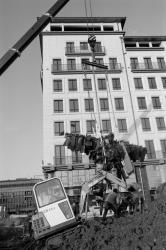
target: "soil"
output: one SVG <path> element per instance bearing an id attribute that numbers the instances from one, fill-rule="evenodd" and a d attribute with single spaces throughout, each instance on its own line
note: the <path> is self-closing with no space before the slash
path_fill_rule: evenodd
<path id="1" fill-rule="evenodd" d="M 64 236 L 62 244 L 60 247 L 54 247 L 51 249 L 66 250 L 93 250 L 93 249 L 97 250 L 101 249 L 102 250 L 154 250 L 166 250 L 166 196 L 159 196 L 161 197 L 154 201 L 149 205 L 149 207 L 142 212 L 137 212 L 132 215 L 125 215 L 124 217 L 116 218 L 108 218 L 105 223 L 98 219 L 85 222 L 81 227 L 70 234 Z"/>

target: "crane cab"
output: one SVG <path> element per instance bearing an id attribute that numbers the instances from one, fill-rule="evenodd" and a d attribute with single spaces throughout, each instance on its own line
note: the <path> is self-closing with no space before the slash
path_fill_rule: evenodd
<path id="1" fill-rule="evenodd" d="M 74 215 L 66 193 L 64 188 L 60 179 L 56 178 L 51 178 L 51 179 L 44 181 L 38 183 L 34 185 L 33 191 L 36 203 L 37 208 L 37 212 L 36 214 L 32 216 L 32 226 L 34 233 L 34 237 L 35 239 L 39 239 L 51 234 L 60 232 L 62 230 L 70 227 L 76 223 L 76 220 Z"/>

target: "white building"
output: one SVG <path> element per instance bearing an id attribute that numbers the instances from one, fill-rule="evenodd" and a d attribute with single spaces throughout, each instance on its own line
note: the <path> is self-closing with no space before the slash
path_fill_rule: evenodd
<path id="1" fill-rule="evenodd" d="M 121 140 L 126 140 L 131 143 L 146 146 L 148 151 L 147 158 L 154 158 L 166 157 L 166 66 L 165 62 L 166 54 L 166 37 L 155 36 L 141 37 L 133 37 L 125 36 L 125 32 L 123 29 L 125 22 L 125 17 L 94 17 L 93 19 L 81 18 L 59 18 L 54 19 L 43 31 L 40 36 L 43 65 L 42 63 L 42 70 L 43 104 L 43 171 L 47 177 L 56 176 L 60 177 L 66 187 L 80 186 L 82 182 L 91 178 L 94 174 L 94 168 L 90 165 L 86 154 L 75 154 L 70 150 L 63 146 L 65 139 L 64 135 L 71 132 L 85 135 L 89 134 L 93 135 L 95 123 L 98 131 L 102 130 L 103 134 L 107 134 L 110 130 L 114 132 L 116 139 Z M 91 66 L 81 64 L 83 59 L 88 59 L 92 62 L 92 54 L 88 42 L 88 37 L 90 34 L 95 35 L 97 42 L 95 56 L 97 62 L 108 66 L 108 70 L 104 70 L 100 68 L 94 68 L 94 74 Z M 165 181 L 166 177 L 164 167 L 151 167 L 150 172 L 151 178 L 155 172 L 154 177 L 150 179 L 150 186 L 156 185 L 161 182 Z"/>

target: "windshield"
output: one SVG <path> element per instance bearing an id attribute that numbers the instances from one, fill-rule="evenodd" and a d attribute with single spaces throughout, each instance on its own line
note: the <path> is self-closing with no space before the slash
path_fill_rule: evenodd
<path id="1" fill-rule="evenodd" d="M 63 190 L 63 188 L 59 179 L 54 178 L 56 179 L 51 179 L 45 182 L 42 182 L 36 185 L 35 190 L 36 195 L 39 207 L 42 207 L 58 201 L 63 199 L 67 197 L 66 196 Z"/>

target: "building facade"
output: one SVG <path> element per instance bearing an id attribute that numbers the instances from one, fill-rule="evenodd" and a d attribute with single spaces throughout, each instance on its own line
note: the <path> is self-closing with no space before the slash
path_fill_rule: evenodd
<path id="1" fill-rule="evenodd" d="M 42 56 L 42 74 L 41 74 L 43 94 L 43 171 L 47 179 L 54 176 L 60 177 L 71 195 L 78 193 L 78 187 L 85 181 L 87 181 L 95 175 L 95 167 L 90 163 L 87 155 L 73 152 L 64 146 L 65 138 L 65 133 L 73 133 L 99 136 L 99 130 L 104 135 L 111 131 L 114 133 L 117 140 L 124 140 L 134 144 L 146 146 L 148 151 L 147 156 L 150 159 L 166 157 L 166 73 L 166 37 L 157 37 L 151 36 L 145 37 L 134 37 L 125 36 L 124 26 L 125 22 L 125 17 L 107 17 L 81 18 L 59 18 L 53 18 L 51 23 L 44 29 L 40 36 Z M 88 36 L 91 34 L 96 36 L 95 57 L 97 63 L 108 66 L 108 70 L 83 64 L 84 59 L 92 60 L 92 54 L 88 42 Z M 166 179 L 164 166 L 147 167 L 149 177 L 158 175 L 158 179 L 153 181 L 149 184 L 152 186 Z"/>
<path id="2" fill-rule="evenodd" d="M 27 214 L 33 212 L 36 208 L 35 203 L 35 199 L 34 199 L 32 190 L 34 185 L 38 182 L 42 180 L 40 179 L 35 179 L 17 178 L 19 179 L 11 180 L 6 180 L 0 181 L 0 205 L 2 205 L 6 207 L 6 212 L 9 214 Z"/>

